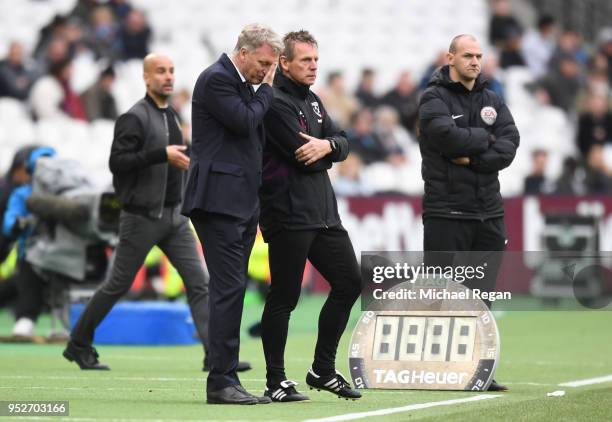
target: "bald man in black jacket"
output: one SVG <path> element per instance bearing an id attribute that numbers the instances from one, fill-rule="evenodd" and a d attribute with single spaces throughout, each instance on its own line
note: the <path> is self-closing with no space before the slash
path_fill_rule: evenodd
<path id="1" fill-rule="evenodd" d="M 519 134 L 508 108 L 494 92 L 488 89 L 486 82 L 480 75 L 481 69 L 482 51 L 476 39 L 470 35 L 458 35 L 451 43 L 448 55 L 448 64 L 435 71 L 421 99 L 419 109 L 419 141 L 422 158 L 422 174 L 425 184 L 423 203 L 424 245 L 426 265 L 451 265 L 456 252 L 477 251 L 482 252 L 477 254 L 461 254 L 461 258 L 480 262 L 488 261 L 487 276 L 482 280 L 474 280 L 465 283 L 467 287 L 490 291 L 494 290 L 502 252 L 507 242 L 503 208 L 498 173 L 512 163 L 519 144 Z M 492 380 L 489 390 L 503 391 L 508 389 Z M 450 254 L 433 254 L 437 251 L 454 252 Z"/>

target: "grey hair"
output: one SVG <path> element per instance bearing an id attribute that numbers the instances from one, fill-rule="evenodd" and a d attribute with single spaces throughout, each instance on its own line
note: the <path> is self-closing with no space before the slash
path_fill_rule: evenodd
<path id="1" fill-rule="evenodd" d="M 244 47 L 249 53 L 265 44 L 269 44 L 276 54 L 280 54 L 284 47 L 284 46 L 279 35 L 270 28 L 264 25 L 255 23 L 244 26 L 238 38 L 234 51 L 236 53 L 240 51 Z"/>

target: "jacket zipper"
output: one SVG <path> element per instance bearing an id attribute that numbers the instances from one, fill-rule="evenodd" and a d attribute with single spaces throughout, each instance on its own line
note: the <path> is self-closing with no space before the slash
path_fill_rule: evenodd
<path id="1" fill-rule="evenodd" d="M 324 214 L 323 216 L 324 228 L 327 229 L 329 228 L 327 219 L 328 213 L 328 199 L 327 190 L 325 190 L 324 195 Z M 308 112 L 310 112 L 308 96 L 304 100 L 305 105 Z M 308 123 L 308 118 L 305 116 L 306 125 L 307 129 L 307 133 L 312 136 L 309 132 L 310 126 Z"/>
<path id="2" fill-rule="evenodd" d="M 160 204 L 160 210 L 159 208 L 158 218 L 161 218 L 163 214 L 163 210 L 164 206 L 166 192 L 167 186 L 167 172 L 166 174 L 166 179 L 164 182 L 165 187 L 164 188 L 162 195 L 162 200 Z M 162 113 L 164 120 L 165 131 L 166 139 L 166 145 L 169 145 L 170 141 L 169 136 L 169 129 L 167 116 L 165 112 L 162 112 Z"/>

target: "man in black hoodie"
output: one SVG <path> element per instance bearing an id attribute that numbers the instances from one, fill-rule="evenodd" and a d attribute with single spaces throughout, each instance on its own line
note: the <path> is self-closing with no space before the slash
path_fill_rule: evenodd
<path id="1" fill-rule="evenodd" d="M 260 192 L 261 204 L 260 228 L 269 247 L 271 285 L 262 317 L 262 338 L 267 368 L 267 383 L 265 395 L 277 402 L 301 401 L 309 399 L 295 389 L 296 383 L 286 378 L 284 367 L 284 351 L 287 337 L 290 314 L 297 304 L 306 260 L 310 261 L 331 285 L 331 291 L 319 317 L 319 332 L 313 364 L 306 377 L 306 383 L 312 388 L 326 390 L 346 399 L 357 399 L 362 397 L 335 368 L 335 358 L 339 340 L 347 324 L 350 311 L 360 292 L 360 272 L 350 239 L 339 218 L 336 200 L 327 172 L 334 162 L 345 160 L 348 154 L 348 144 L 345 133 L 333 123 L 317 95 L 309 90 L 316 80 L 318 55 L 316 40 L 307 31 L 289 32 L 284 38 L 284 50 L 280 56 L 280 68 L 274 80 L 274 101 L 265 118 L 266 140 L 263 162 L 264 166 L 262 187 Z"/>
<path id="2" fill-rule="evenodd" d="M 424 246 L 426 265 L 438 265 L 452 262 L 452 254 L 431 254 L 432 251 L 464 252 L 469 251 L 485 252 L 467 258 L 488 261 L 487 276 L 479 284 L 466 282 L 467 287 L 490 291 L 494 289 L 501 253 L 507 244 L 503 205 L 497 173 L 511 164 L 519 144 L 519 135 L 509 110 L 500 98 L 492 91 L 486 88 L 486 83 L 480 75 L 481 70 L 482 50 L 477 40 L 472 35 L 459 35 L 452 40 L 447 57 L 449 63 L 435 71 L 426 90 L 422 96 L 419 108 L 419 140 L 422 157 L 422 176 L 426 185 L 423 200 Z M 508 389 L 493 381 L 488 389 L 498 391 Z"/>

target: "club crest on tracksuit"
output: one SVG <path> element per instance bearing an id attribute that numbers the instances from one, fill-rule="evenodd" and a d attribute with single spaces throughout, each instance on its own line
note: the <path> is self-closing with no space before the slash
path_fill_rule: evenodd
<path id="1" fill-rule="evenodd" d="M 497 113 L 495 109 L 490 106 L 486 106 L 481 109 L 480 115 L 482 119 L 486 124 L 490 126 L 494 124 L 497 118 Z"/>
<path id="2" fill-rule="evenodd" d="M 318 102 L 314 101 L 316 102 L 312 102 L 311 105 L 315 114 L 320 117 L 322 117 Z"/>

